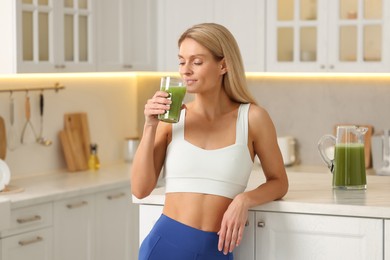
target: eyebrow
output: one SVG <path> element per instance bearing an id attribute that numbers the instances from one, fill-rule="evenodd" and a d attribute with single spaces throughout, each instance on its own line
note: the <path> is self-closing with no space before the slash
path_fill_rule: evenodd
<path id="1" fill-rule="evenodd" d="M 199 57 L 204 57 L 208 55 L 204 54 L 194 54 L 196 55 L 191 55 L 190 58 Z M 183 56 L 179 54 L 178 57 L 181 58 L 185 58 Z"/>

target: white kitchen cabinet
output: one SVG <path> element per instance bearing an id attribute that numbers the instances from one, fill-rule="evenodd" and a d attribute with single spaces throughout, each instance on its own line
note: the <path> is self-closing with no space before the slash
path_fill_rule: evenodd
<path id="1" fill-rule="evenodd" d="M 96 218 L 96 230 L 95 234 L 96 240 L 96 256 L 93 260 L 104 260 L 111 259 L 122 260 L 137 259 L 130 257 L 130 255 L 134 256 L 134 252 L 131 252 L 131 241 L 130 236 L 136 232 L 130 229 L 130 221 L 133 216 L 130 213 L 129 206 L 131 202 L 130 189 L 128 188 L 124 188 L 122 189 L 117 189 L 105 192 L 98 193 L 95 198 L 96 200 L 96 213 L 94 214 Z"/>
<path id="2" fill-rule="evenodd" d="M 234 260 L 255 260 L 255 246 L 254 248 L 255 242 L 255 212 L 251 211 L 249 211 L 248 215 L 248 219 L 241 244 L 233 251 L 234 256 Z"/>
<path id="3" fill-rule="evenodd" d="M 229 29 L 234 36 L 239 46 L 244 64 L 245 71 L 250 72 L 261 72 L 265 70 L 265 14 L 265 0 L 246 0 L 245 2 L 230 0 L 215 0 L 215 22 L 223 25 Z"/>
<path id="4" fill-rule="evenodd" d="M 93 249 L 95 235 L 94 230 L 94 222 L 95 218 L 94 211 L 95 207 L 93 195 L 87 195 L 54 202 L 54 260 L 66 260 L 70 259 L 75 260 L 95 260 L 94 247 Z"/>
<path id="5" fill-rule="evenodd" d="M 46 0 L 42 1 L 34 0 L 16 0 L 14 1 L 1 1 L 0 6 L 0 32 L 3 37 L 0 46 L 0 57 L 2 57 L 2 61 L 0 65 L 0 73 L 19 73 L 42 72 L 78 72 L 95 70 L 94 53 L 94 18 L 93 14 L 94 10 L 94 1 L 90 0 L 76 0 L 72 1 L 64 0 Z"/>
<path id="6" fill-rule="evenodd" d="M 255 247 L 256 255 L 256 259 L 265 259 L 269 260 L 278 259 L 334 259 L 355 260 L 360 259 L 364 260 L 369 259 L 383 259 L 383 219 L 377 219 L 348 217 L 326 216 L 283 213 L 256 212 L 256 243 Z"/>
<path id="7" fill-rule="evenodd" d="M 332 1 L 322 0 L 267 0 L 267 13 L 266 71 L 280 71 L 289 72 L 293 71 L 314 72 L 328 71 L 341 72 L 390 72 L 390 51 L 388 47 L 390 40 L 390 0 L 382 0 L 367 1 L 363 0 L 336 0 Z"/>
<path id="8" fill-rule="evenodd" d="M 97 29 L 96 33 L 97 37 L 97 71 L 127 71 L 131 70 L 146 71 L 156 70 L 156 63 L 157 57 L 156 46 L 157 44 L 156 25 L 156 1 L 152 0 L 113 0 L 109 1 L 103 0 L 97 0 Z"/>
<path id="9" fill-rule="evenodd" d="M 384 247 L 385 245 L 384 251 L 385 257 L 384 255 L 384 260 L 390 260 L 390 219 L 387 219 L 383 222 L 385 223 L 384 230 Z"/>
<path id="10" fill-rule="evenodd" d="M 139 207 L 139 242 L 140 246 L 141 244 L 161 215 L 163 210 L 163 206 L 159 205 L 142 205 L 142 203 Z"/>
<path id="11" fill-rule="evenodd" d="M 158 1 L 158 42 L 157 46 L 158 52 L 158 69 L 161 71 L 178 71 L 178 40 L 181 34 L 187 29 L 193 25 L 206 22 L 214 22 L 222 24 L 232 32 L 236 39 L 240 48 L 244 64 L 246 71 L 262 71 L 264 68 L 264 34 L 265 26 L 264 19 L 265 9 L 264 0 L 246 0 L 244 5 L 241 1 L 227 0 L 201 0 L 196 2 L 187 0 L 171 0 L 169 1 Z"/>
<path id="12" fill-rule="evenodd" d="M 5 238 L 1 240 L 1 248 L 2 246 L 1 255 L 3 260 L 53 260 L 52 247 L 52 228 L 45 228 L 35 231 L 33 231 L 13 236 Z"/>
<path id="13" fill-rule="evenodd" d="M 45 204 L 35 205 L 27 207 L 12 209 L 11 214 L 11 222 L 9 228 L 1 231 L 0 250 L 0 259 L 5 260 L 52 260 L 53 258 L 52 242 L 53 238 L 52 231 L 52 204 L 50 203 Z"/>

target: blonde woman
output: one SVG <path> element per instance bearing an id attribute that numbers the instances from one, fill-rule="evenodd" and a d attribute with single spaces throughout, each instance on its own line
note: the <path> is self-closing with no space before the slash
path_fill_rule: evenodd
<path id="1" fill-rule="evenodd" d="M 258 105 L 247 89 L 243 65 L 239 48 L 232 34 L 223 26 L 211 23 L 206 23 L 193 26 L 183 33 L 178 42 L 179 48 L 178 62 L 180 75 L 187 85 L 187 92 L 194 94 L 194 100 L 184 106 L 179 124 L 170 124 L 158 121 L 157 116 L 169 109 L 170 102 L 166 92 L 158 91 L 147 102 L 144 110 L 145 122 L 143 135 L 132 165 L 131 178 L 132 193 L 138 198 L 144 198 L 154 190 L 162 168 L 166 179 L 166 193 L 163 213 L 140 247 L 139 260 L 165 259 L 170 260 L 185 260 L 189 259 L 206 260 L 233 259 L 233 249 L 241 243 L 249 208 L 284 197 L 288 188 L 288 182 L 281 154 L 277 144 L 276 132 L 272 121 L 265 109 Z M 253 190 L 245 191 L 255 156 L 259 157 L 267 181 Z"/>

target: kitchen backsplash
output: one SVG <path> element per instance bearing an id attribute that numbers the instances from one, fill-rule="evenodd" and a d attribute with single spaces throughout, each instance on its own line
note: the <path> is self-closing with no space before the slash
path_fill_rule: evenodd
<path id="1" fill-rule="evenodd" d="M 59 82 L 66 88 L 56 93 L 50 89 L 45 92 L 44 136 L 54 141 L 51 147 L 44 147 L 34 143 L 21 145 L 14 151 L 8 150 L 6 160 L 10 167 L 14 178 L 31 175 L 55 172 L 66 168 L 58 136 L 58 132 L 63 128 L 63 117 L 65 113 L 78 112 L 87 112 L 90 130 L 91 140 L 99 145 L 98 152 L 102 165 L 124 160 L 124 138 L 141 134 L 144 120 L 143 113 L 145 101 L 158 89 L 161 73 L 91 73 L 89 74 L 59 74 L 40 77 L 16 76 L 0 76 L 0 89 L 47 86 Z M 261 74 L 257 75 L 248 74 L 248 85 L 260 105 L 264 106 L 271 115 L 279 136 L 291 135 L 297 139 L 299 162 L 306 165 L 323 165 L 317 151 L 317 142 L 322 135 L 333 132 L 334 124 L 341 123 L 372 124 L 376 130 L 390 128 L 390 101 L 390 76 L 368 78 L 357 76 L 338 77 L 324 76 L 294 76 Z M 24 107 L 25 92 L 14 92 L 17 133 L 19 137 L 25 120 Z M 32 113 L 31 120 L 37 132 L 39 131 L 39 91 L 30 92 Z M 10 92 L 0 92 L 0 114 L 4 119 L 9 130 Z M 187 100 L 192 99 L 189 94 Z"/>
<path id="2" fill-rule="evenodd" d="M 128 74 L 68 74 L 44 75 L 40 77 L 30 76 L 0 76 L 0 89 L 48 86 L 58 82 L 66 88 L 57 92 L 50 90 L 44 91 L 45 102 L 44 111 L 44 123 L 43 135 L 49 139 L 53 140 L 53 144 L 49 147 L 45 147 L 33 142 L 18 146 L 14 151 L 7 150 L 6 161 L 11 170 L 13 178 L 34 175 L 52 173 L 66 168 L 58 133 L 64 126 L 64 113 L 87 112 L 91 141 L 98 144 L 98 153 L 103 165 L 122 160 L 124 156 L 124 141 L 125 137 L 137 135 L 136 119 L 136 76 Z M 24 107 L 26 92 L 13 92 L 15 103 L 15 131 L 19 140 L 25 121 Z M 36 132 L 39 132 L 40 123 L 39 106 L 39 97 L 40 91 L 29 91 L 31 106 L 31 120 Z M 0 92 L 0 115 L 4 118 L 8 131 L 10 124 L 10 92 Z"/>

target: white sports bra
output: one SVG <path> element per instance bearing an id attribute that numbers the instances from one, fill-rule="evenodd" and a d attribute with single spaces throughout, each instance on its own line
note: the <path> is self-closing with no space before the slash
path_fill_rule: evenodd
<path id="1" fill-rule="evenodd" d="M 181 120 L 176 124 L 172 124 L 172 142 L 168 145 L 163 173 L 166 183 L 166 193 L 181 192 L 188 192 L 217 195 L 233 199 L 237 195 L 245 190 L 253 164 L 248 147 L 248 113 L 250 104 L 241 104 L 238 110 L 238 115 L 236 125 L 236 139 L 235 144 L 222 148 L 211 150 L 206 150 L 198 147 L 190 143 L 184 139 L 185 110 L 181 110 Z"/>

